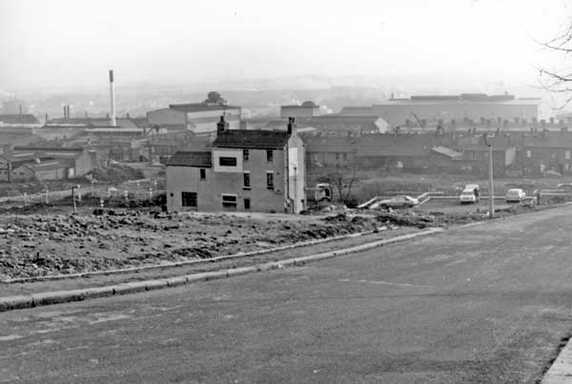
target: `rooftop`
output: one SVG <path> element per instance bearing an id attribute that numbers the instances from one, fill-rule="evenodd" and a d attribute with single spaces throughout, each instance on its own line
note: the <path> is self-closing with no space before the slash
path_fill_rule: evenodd
<path id="1" fill-rule="evenodd" d="M 193 167 L 208 168 L 212 167 L 212 163 L 211 152 L 207 151 L 178 151 L 171 157 L 167 163 L 168 166 L 182 166 Z"/>
<path id="2" fill-rule="evenodd" d="M 317 106 L 313 101 L 305 101 L 300 105 L 296 104 L 290 105 L 283 105 L 282 108 L 319 108 L 318 104 Z"/>
<path id="3" fill-rule="evenodd" d="M 45 125 L 70 126 L 74 127 L 83 126 L 87 126 L 91 128 L 96 127 L 109 127 L 111 123 L 110 117 L 85 117 L 83 118 L 72 118 L 68 119 L 60 118 L 55 118 L 48 121 Z M 126 118 L 121 117 L 116 119 L 117 127 L 115 128 L 135 128 L 144 123 L 145 118 Z"/>
<path id="4" fill-rule="evenodd" d="M 232 109 L 240 109 L 240 107 L 223 104 L 203 103 L 188 103 L 184 104 L 170 104 L 169 108 L 177 111 L 186 112 L 192 112 L 225 110 Z"/>
<path id="5" fill-rule="evenodd" d="M 432 151 L 441 155 L 445 156 L 454 160 L 457 160 L 462 159 L 463 154 L 450 148 L 443 146 L 433 146 Z"/>
<path id="6" fill-rule="evenodd" d="M 283 131 L 255 130 L 226 130 L 221 133 L 218 133 L 216 138 L 213 143 L 213 147 L 233 148 L 254 149 L 280 149 L 285 146 L 290 136 L 289 132 Z"/>
<path id="7" fill-rule="evenodd" d="M 36 117 L 31 114 L 0 114 L 0 123 L 9 124 L 40 124 Z"/>
<path id="8" fill-rule="evenodd" d="M 464 93 L 459 95 L 424 95 L 412 96 L 409 98 L 392 98 L 387 101 L 388 102 L 376 104 L 377 105 L 421 104 L 450 103 L 487 103 L 510 104 L 538 104 L 542 100 L 539 98 L 517 98 L 513 95 L 507 94 L 489 95 L 481 93 Z"/>
<path id="9" fill-rule="evenodd" d="M 55 147 L 29 146 L 17 146 L 12 149 L 16 152 L 17 150 L 18 152 L 23 151 L 39 151 L 60 152 L 83 152 L 84 148 L 78 147 Z"/>
<path id="10" fill-rule="evenodd" d="M 551 132 L 549 133 L 540 133 L 533 135 L 526 135 L 524 138 L 524 146 L 528 147 L 545 148 L 563 148 L 572 149 L 572 132 Z"/>

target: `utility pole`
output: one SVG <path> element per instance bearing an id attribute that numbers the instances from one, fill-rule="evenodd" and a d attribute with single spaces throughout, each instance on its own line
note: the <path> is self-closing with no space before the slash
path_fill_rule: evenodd
<path id="1" fill-rule="evenodd" d="M 77 186 L 72 186 L 71 190 L 72 196 L 73 210 L 73 214 L 76 214 L 77 212 L 76 196 L 76 192 Z"/>
<path id="2" fill-rule="evenodd" d="M 483 134 L 485 144 L 488 146 L 489 150 L 489 218 L 494 218 L 494 193 L 493 170 L 493 149 L 492 142 L 488 142 L 487 134 Z"/>

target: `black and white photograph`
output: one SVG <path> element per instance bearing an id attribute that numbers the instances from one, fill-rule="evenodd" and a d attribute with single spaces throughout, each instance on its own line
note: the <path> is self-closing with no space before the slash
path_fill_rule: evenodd
<path id="1" fill-rule="evenodd" d="M 111 384 L 115 383 L 264 384 L 572 384 L 572 2 L 568 0 L 288 0 L 0 0 L 0 384 Z"/>

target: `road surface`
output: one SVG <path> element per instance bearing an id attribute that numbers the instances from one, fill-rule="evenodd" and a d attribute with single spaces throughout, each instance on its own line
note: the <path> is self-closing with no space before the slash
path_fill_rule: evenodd
<path id="1" fill-rule="evenodd" d="M 539 212 L 452 231 L 434 236 L 309 265 L 148 293 L 0 313 L 0 382 L 29 383 L 439 383 L 534 383 L 557 353 L 559 343 L 572 329 L 572 249 L 571 244 L 572 207 Z"/>

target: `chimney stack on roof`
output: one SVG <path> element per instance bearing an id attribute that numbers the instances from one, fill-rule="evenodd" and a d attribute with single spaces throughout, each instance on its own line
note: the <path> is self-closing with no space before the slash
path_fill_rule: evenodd
<path id="1" fill-rule="evenodd" d="M 70 105 L 66 104 L 63 106 L 64 120 L 66 121 L 70 119 Z"/>
<path id="2" fill-rule="evenodd" d="M 224 132 L 228 128 L 229 124 L 229 123 L 225 121 L 225 119 L 224 115 L 222 115 L 220 116 L 220 120 L 217 124 L 217 134 L 220 134 Z"/>
<path id="3" fill-rule="evenodd" d="M 114 75 L 113 70 L 109 70 L 110 95 L 110 105 L 111 109 L 110 120 L 110 124 L 113 128 L 117 126 L 116 117 L 115 94 L 115 92 Z"/>
<path id="4" fill-rule="evenodd" d="M 295 128 L 295 117 L 289 117 L 288 120 L 287 131 L 290 136 L 293 132 Z"/>

